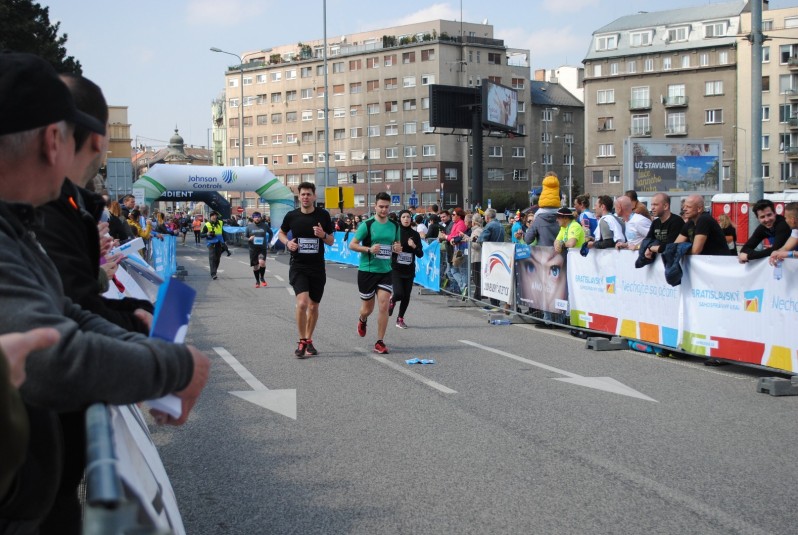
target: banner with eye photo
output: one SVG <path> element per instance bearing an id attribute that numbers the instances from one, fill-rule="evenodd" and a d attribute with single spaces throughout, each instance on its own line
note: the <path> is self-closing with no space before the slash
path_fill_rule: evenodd
<path id="1" fill-rule="evenodd" d="M 519 306 L 555 313 L 568 312 L 568 299 L 565 255 L 556 253 L 553 247 L 547 246 L 531 246 L 529 257 L 515 261 L 515 273 L 517 297 L 517 302 Z"/>
<path id="2" fill-rule="evenodd" d="M 514 286 L 515 244 L 509 243 L 484 242 L 482 246 L 481 267 L 482 271 L 481 284 L 481 294 L 485 297 L 492 298 L 507 303 L 514 303 Z"/>

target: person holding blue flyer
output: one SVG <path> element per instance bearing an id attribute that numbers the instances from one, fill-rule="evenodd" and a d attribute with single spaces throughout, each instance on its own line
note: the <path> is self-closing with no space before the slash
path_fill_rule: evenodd
<path id="1" fill-rule="evenodd" d="M 268 249 L 273 236 L 273 232 L 269 225 L 263 220 L 261 212 L 254 212 L 252 215 L 252 222 L 247 225 L 246 230 L 246 237 L 249 244 L 250 262 L 256 281 L 255 288 L 268 287 L 265 278 L 265 266 Z"/>

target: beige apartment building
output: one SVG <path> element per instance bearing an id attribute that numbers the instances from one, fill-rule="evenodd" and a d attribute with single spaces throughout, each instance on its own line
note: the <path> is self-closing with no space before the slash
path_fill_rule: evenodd
<path id="1" fill-rule="evenodd" d="M 765 40 L 762 47 L 762 102 L 761 175 L 765 192 L 778 192 L 798 186 L 798 7 L 763 11 L 762 30 Z M 739 97 L 740 109 L 737 124 L 738 135 L 736 147 L 737 154 L 746 155 L 737 160 L 738 171 L 737 191 L 748 191 L 752 173 L 750 154 L 758 148 L 751 142 L 751 107 L 745 105 L 751 102 L 752 88 L 751 78 L 747 74 L 751 72 L 751 42 L 744 37 L 751 33 L 751 13 L 743 12 L 741 22 L 741 36 L 738 43 L 738 69 L 739 73 L 737 91 Z"/>
<path id="2" fill-rule="evenodd" d="M 585 190 L 594 196 L 605 194 L 616 196 L 631 187 L 632 168 L 624 158 L 636 140 L 659 140 L 703 148 L 705 142 L 722 142 L 716 189 L 725 192 L 735 191 L 735 174 L 743 171 L 735 163 L 743 157 L 738 139 L 738 89 L 744 74 L 738 67 L 743 50 L 739 48 L 742 14 L 749 9 L 744 0 L 726 3 L 699 5 L 689 8 L 624 16 L 600 28 L 593 33 L 589 50 L 585 59 Z"/>
<path id="3" fill-rule="evenodd" d="M 325 186 L 325 165 L 330 164 L 329 186 L 354 185 L 356 214 L 365 210 L 367 195 L 388 190 L 399 199 L 394 206 L 407 206 L 414 190 L 420 207 L 442 202 L 447 207 L 468 205 L 470 170 L 470 139 L 467 131 L 435 131 L 430 125 L 430 85 L 437 84 L 477 87 L 484 78 L 519 90 L 519 132 L 523 134 L 527 123 L 523 113 L 529 82 L 529 51 L 509 49 L 502 40 L 494 39 L 492 25 L 439 20 L 328 38 L 328 110 L 324 104 L 323 40 L 317 39 L 242 54 L 243 75 L 237 64 L 227 68 L 225 101 L 214 103 L 214 163 L 239 165 L 239 137 L 243 137 L 244 165 L 265 165 L 285 184 L 293 188 L 304 180 Z M 485 138 L 485 159 L 492 155 L 490 168 L 502 168 L 501 177 L 483 178 L 484 188 L 527 191 L 529 166 L 524 136 L 512 138 Z M 325 112 L 329 123 L 329 156 L 325 150 Z M 239 135 L 239 115 L 243 113 L 243 136 Z M 247 205 L 257 201 L 251 193 Z"/>

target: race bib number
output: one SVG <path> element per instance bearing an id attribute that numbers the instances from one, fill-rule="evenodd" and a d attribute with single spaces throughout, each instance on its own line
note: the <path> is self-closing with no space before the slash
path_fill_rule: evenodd
<path id="1" fill-rule="evenodd" d="M 319 242 L 318 238 L 298 238 L 298 244 L 299 246 L 298 253 L 305 254 L 315 254 L 319 252 Z"/>
<path id="2" fill-rule="evenodd" d="M 379 245 L 379 251 L 376 255 L 376 259 L 390 259 L 392 254 L 392 245 Z"/>
<path id="3" fill-rule="evenodd" d="M 411 264 L 413 260 L 413 255 L 410 253 L 406 252 L 402 252 L 397 254 L 397 262 L 400 264 L 405 265 L 409 265 Z"/>
<path id="4" fill-rule="evenodd" d="M 264 238 L 262 237 L 254 237 L 253 241 L 254 245 L 262 245 L 264 242 Z"/>

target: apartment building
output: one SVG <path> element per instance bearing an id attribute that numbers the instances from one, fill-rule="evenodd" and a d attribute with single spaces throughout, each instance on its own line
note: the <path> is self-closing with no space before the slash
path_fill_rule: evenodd
<path id="1" fill-rule="evenodd" d="M 739 35 L 741 28 L 741 14 L 748 9 L 746 1 L 699 5 L 695 7 L 623 16 L 593 32 L 590 48 L 584 61 L 585 71 L 585 190 L 593 195 L 620 195 L 630 184 L 631 170 L 624 160 L 625 150 L 636 138 L 700 144 L 704 141 L 721 141 L 722 153 L 719 157 L 719 191 L 730 192 L 735 189 L 736 162 L 740 156 L 737 143 Z"/>
<path id="2" fill-rule="evenodd" d="M 437 203 L 449 207 L 468 205 L 469 188 L 470 144 L 467 132 L 441 132 L 429 127 L 430 85 L 439 84 L 474 87 L 486 79 L 519 89 L 521 109 L 529 78 L 529 51 L 509 49 L 502 40 L 494 39 L 492 25 L 437 20 L 328 39 L 328 110 L 324 104 L 324 42 L 319 39 L 242 54 L 243 74 L 237 64 L 227 69 L 224 107 L 214 106 L 214 140 L 225 140 L 225 151 L 215 150 L 215 163 L 267 166 L 286 185 L 294 187 L 304 180 L 325 186 L 325 167 L 329 162 L 330 174 L 326 186 L 354 185 L 356 212 L 364 211 L 377 192 L 387 190 L 399 198 L 394 207 L 408 206 L 414 190 L 420 207 Z M 523 150 L 524 137 L 493 139 L 485 143 L 486 156 L 501 154 L 514 155 L 502 161 L 502 180 L 492 180 L 492 187 L 514 189 L 513 169 L 528 171 L 530 163 Z M 239 142 L 244 144 L 244 161 L 240 163 Z M 243 136 L 239 135 L 239 115 L 243 115 Z M 325 141 L 325 116 L 329 123 L 329 138 Z"/>
<path id="3" fill-rule="evenodd" d="M 751 77 L 745 75 L 751 72 L 751 42 L 745 37 L 752 32 L 751 13 L 743 13 L 741 20 L 741 35 L 738 42 L 738 81 L 737 92 L 739 96 L 740 110 L 737 125 L 736 153 L 742 156 L 737 159 L 737 191 L 749 191 L 750 179 L 753 175 L 751 153 L 755 150 L 761 150 L 761 175 L 765 192 L 778 192 L 798 186 L 798 7 L 763 11 L 762 30 L 765 40 L 762 47 L 762 107 L 761 114 L 762 134 L 760 148 L 751 139 L 751 108 L 745 104 L 751 102 L 752 88 Z"/>

